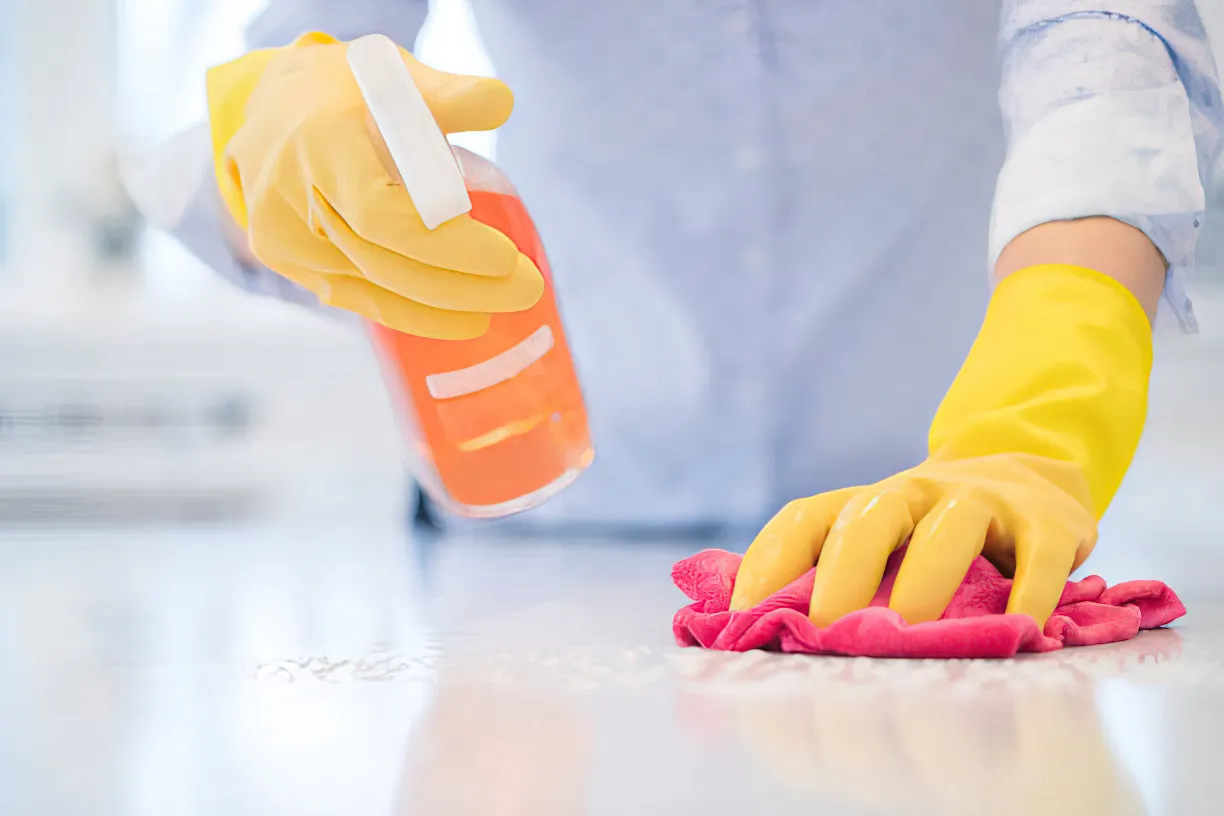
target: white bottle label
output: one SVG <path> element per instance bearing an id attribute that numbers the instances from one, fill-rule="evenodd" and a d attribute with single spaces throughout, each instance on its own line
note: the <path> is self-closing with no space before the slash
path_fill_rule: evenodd
<path id="1" fill-rule="evenodd" d="M 461 369 L 429 375 L 425 380 L 430 395 L 438 400 L 450 399 L 478 392 L 511 379 L 524 371 L 554 347 L 555 339 L 550 326 L 544 325 L 519 343 L 503 352 L 483 362 Z"/>

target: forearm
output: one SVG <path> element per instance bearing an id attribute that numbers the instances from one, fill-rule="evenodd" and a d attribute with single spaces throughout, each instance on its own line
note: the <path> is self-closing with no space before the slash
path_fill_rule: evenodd
<path id="1" fill-rule="evenodd" d="M 995 266 L 992 282 L 996 285 L 1014 273 L 1029 267 L 1053 264 L 1076 266 L 1095 270 L 1119 282 L 1136 297 L 1151 323 L 1164 287 L 1167 263 L 1152 241 L 1139 229 L 1108 217 L 1089 217 L 1067 221 L 1052 221 L 1030 229 L 1016 237 L 1001 253 Z"/>
<path id="2" fill-rule="evenodd" d="M 1177 295 L 1177 272 L 1190 266 L 1205 204 L 1204 190 L 1219 154 L 1224 113 L 1210 48 L 1193 0 L 1006 0 L 1002 20 L 1003 72 L 1000 99 L 1008 134 L 1008 154 L 999 178 L 991 227 L 991 260 L 996 281 L 1035 263 L 1063 262 L 1096 269 L 1124 284 L 1139 299 L 1150 318 L 1163 273 L 1170 275 L 1165 293 L 1184 326 L 1193 326 L 1187 303 Z"/>

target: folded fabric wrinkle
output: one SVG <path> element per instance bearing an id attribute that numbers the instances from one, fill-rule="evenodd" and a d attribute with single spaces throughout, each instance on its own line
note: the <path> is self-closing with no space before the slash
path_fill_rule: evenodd
<path id="1" fill-rule="evenodd" d="M 904 547 L 890 556 L 880 588 L 869 607 L 844 616 L 825 628 L 819 628 L 807 617 L 814 576 L 813 569 L 754 608 L 736 613 L 728 610 L 741 555 L 709 549 L 677 563 L 672 570 L 673 583 L 694 602 L 676 612 L 672 631 L 679 645 L 727 651 L 768 650 L 795 653 L 880 657 L 933 658 L 1007 658 L 1023 652 L 1047 652 L 1069 647 L 1112 643 L 1132 639 L 1142 630 L 1161 627 L 1183 616 L 1187 610 L 1172 589 L 1157 580 L 1128 581 L 1109 587 L 1099 575 L 1067 583 L 1057 608 L 1042 631 L 1030 616 L 1004 613 L 1012 582 L 983 557 L 977 557 L 940 620 L 910 625 L 886 606 L 905 551 Z"/>

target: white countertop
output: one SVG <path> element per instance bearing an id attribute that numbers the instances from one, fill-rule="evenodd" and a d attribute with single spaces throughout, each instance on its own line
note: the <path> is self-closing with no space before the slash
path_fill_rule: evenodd
<path id="1" fill-rule="evenodd" d="M 189 418 L 234 392 L 253 409 L 250 431 L 223 446 L 150 431 L 142 440 L 11 437 L 0 452 L 0 491 L 96 490 L 104 499 L 121 475 L 138 502 L 154 484 L 196 501 L 240 491 L 281 512 L 252 513 L 248 525 L 125 530 L 101 526 L 176 517 L 169 510 L 75 519 L 92 533 L 19 524 L 57 522 L 48 513 L 0 522 L 0 812 L 36 816 L 261 816 L 681 814 L 1189 814 L 1221 812 L 1224 784 L 1212 758 L 1224 745 L 1224 435 L 1219 418 L 1224 389 L 1224 294 L 1199 299 L 1203 336 L 1159 343 L 1148 432 L 1088 566 L 1112 582 L 1145 576 L 1165 580 L 1181 593 L 1191 613 L 1174 627 L 1119 644 L 1001 662 L 884 661 L 706 653 L 673 646 L 670 617 L 684 600 L 668 580 L 673 561 L 718 542 L 478 537 L 415 542 L 401 528 L 352 526 L 344 520 L 400 517 L 405 479 L 394 422 L 361 339 L 267 304 L 245 303 L 227 315 L 223 332 L 192 310 L 3 305 L 0 379 L 8 403 L 40 417 L 69 397 L 126 409 L 178 410 Z"/>
<path id="2" fill-rule="evenodd" d="M 890 661 L 702 652 L 672 645 L 670 616 L 684 600 L 668 581 L 672 562 L 714 541 L 455 539 L 416 542 L 396 531 L 336 527 L 301 531 L 217 529 L 79 534 L 9 531 L 0 547 L 0 812 L 27 814 L 261 814 L 508 814 L 1044 814 L 1215 813 L 1224 785 L 1211 757 L 1224 746 L 1224 603 L 1190 600 L 1190 615 L 1173 629 L 1143 634 L 1132 642 L 1001 662 Z"/>

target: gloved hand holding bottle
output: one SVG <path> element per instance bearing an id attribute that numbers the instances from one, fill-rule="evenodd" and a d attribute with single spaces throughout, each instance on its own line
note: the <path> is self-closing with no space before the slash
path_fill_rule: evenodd
<path id="1" fill-rule="evenodd" d="M 346 45 L 325 34 L 306 34 L 285 48 L 255 51 L 208 72 L 208 93 L 216 175 L 223 201 L 260 263 L 315 293 L 322 303 L 355 312 L 377 323 L 408 334 L 439 339 L 463 339 L 481 336 L 488 328 L 491 314 L 521 311 L 537 303 L 545 286 L 536 265 L 503 233 L 464 215 L 431 229 L 424 225 L 412 200 L 379 151 L 361 93 L 346 60 Z M 404 50 L 402 58 L 443 133 L 496 129 L 506 121 L 514 104 L 510 90 L 499 80 L 449 74 L 426 67 Z"/>
<path id="2" fill-rule="evenodd" d="M 501 81 L 441 73 L 423 65 L 384 35 L 369 35 L 345 44 L 324 34 L 310 34 L 284 49 L 256 52 L 209 72 L 209 92 L 217 179 L 223 199 L 260 262 L 315 293 L 323 303 L 356 312 L 377 324 L 371 331 L 408 436 L 414 476 L 436 502 L 461 515 L 497 518 L 537 506 L 571 484 L 593 460 L 584 403 L 557 308 L 542 242 L 512 183 L 496 165 L 448 144 L 447 132 L 497 128 L 513 107 L 509 90 Z"/>
<path id="3" fill-rule="evenodd" d="M 1050 224 L 1021 237 L 1002 255 L 998 269 L 1007 276 L 996 288 L 978 338 L 931 425 L 928 458 L 916 467 L 874 484 L 792 501 L 763 529 L 745 555 L 733 590 L 732 609 L 751 608 L 816 565 L 810 617 L 821 626 L 868 604 L 878 588 L 889 555 L 906 542 L 910 545 L 891 594 L 890 604 L 909 624 L 938 619 L 979 553 L 1016 578 L 1007 612 L 1028 614 L 1042 626 L 1056 606 L 1068 576 L 1088 557 L 1096 542 L 1098 521 L 1117 491 L 1138 444 L 1145 418 L 1152 349 L 1149 316 L 1160 296 L 1165 264 L 1153 245 L 1137 230 L 1109 218 Z M 1029 262 L 1049 257 L 1070 259 L 1083 264 Z M 1109 275 L 1087 266 L 1088 262 L 1111 271 Z"/>

